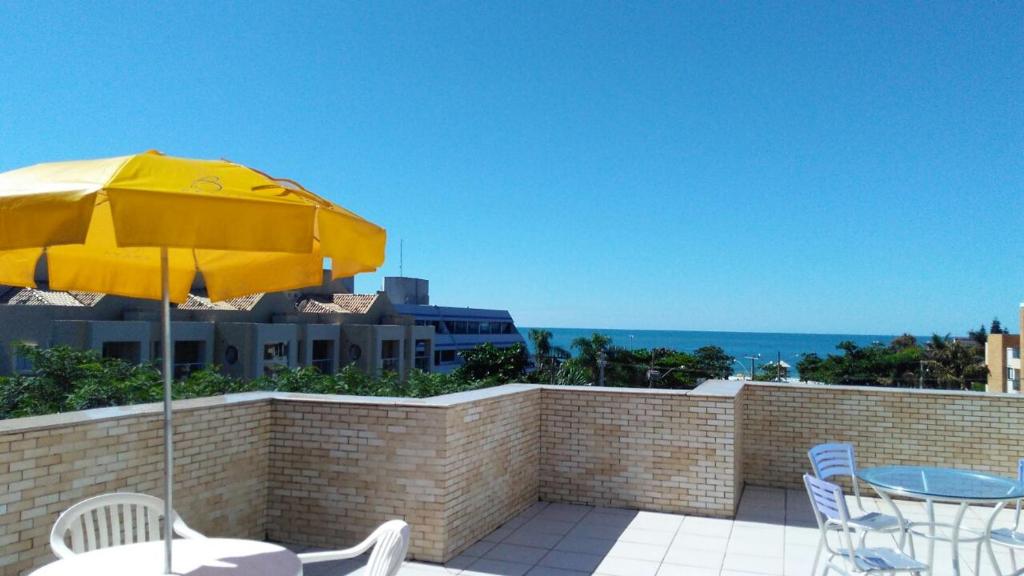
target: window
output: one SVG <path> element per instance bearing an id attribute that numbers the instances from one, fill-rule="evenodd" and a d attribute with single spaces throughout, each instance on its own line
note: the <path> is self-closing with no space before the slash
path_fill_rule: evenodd
<path id="1" fill-rule="evenodd" d="M 467 333 L 472 334 L 480 334 L 480 322 L 467 322 Z"/>
<path id="2" fill-rule="evenodd" d="M 430 358 L 428 354 L 428 340 L 416 340 L 415 345 L 415 355 L 414 364 L 416 368 L 425 372 L 429 372 L 431 368 Z"/>
<path id="3" fill-rule="evenodd" d="M 362 352 L 361 347 L 355 344 L 349 345 L 348 353 L 350 361 L 358 361 L 361 357 Z"/>
<path id="4" fill-rule="evenodd" d="M 288 354 L 288 344 L 284 342 L 265 343 L 263 357 L 265 361 L 283 361 L 287 362 Z"/>
<path id="5" fill-rule="evenodd" d="M 453 350 L 445 350 L 441 351 L 436 351 L 434 357 L 435 355 L 435 364 L 437 365 L 454 363 L 456 360 L 456 352 Z"/>
<path id="6" fill-rule="evenodd" d="M 384 340 L 382 343 L 381 353 L 382 365 L 383 370 L 388 371 L 397 371 L 399 366 L 399 356 L 400 344 L 398 340 Z"/>
<path id="7" fill-rule="evenodd" d="M 312 344 L 312 366 L 316 368 L 323 374 L 329 374 L 333 373 L 334 340 L 314 340 Z"/>
<path id="8" fill-rule="evenodd" d="M 105 358 L 114 358 L 119 359 L 131 364 L 139 364 L 141 359 L 141 344 L 137 341 L 111 341 L 102 343 L 101 355 Z"/>
<path id="9" fill-rule="evenodd" d="M 14 374 L 24 374 L 31 373 L 34 369 L 32 359 L 25 348 L 37 348 L 36 344 L 28 343 L 23 342 L 15 345 L 12 353 L 14 370 Z"/>
<path id="10" fill-rule="evenodd" d="M 174 350 L 172 359 L 174 363 L 172 372 L 174 379 L 182 379 L 192 372 L 203 368 L 205 364 L 205 342 L 200 340 L 179 340 L 174 342 Z M 163 350 L 162 341 L 158 340 L 153 342 L 153 358 L 156 363 L 163 359 Z"/>
<path id="11" fill-rule="evenodd" d="M 456 334 L 456 323 L 453 321 L 444 321 L 444 328 L 443 333 L 450 334 Z"/>
<path id="12" fill-rule="evenodd" d="M 198 370 L 202 369 L 205 363 L 205 341 L 176 341 L 174 344 L 174 355 L 173 359 L 174 363 L 173 373 L 175 378 L 182 378 L 192 372 Z"/>

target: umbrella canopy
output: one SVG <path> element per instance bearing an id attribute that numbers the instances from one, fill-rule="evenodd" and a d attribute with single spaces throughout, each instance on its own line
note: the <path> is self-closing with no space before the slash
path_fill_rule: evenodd
<path id="1" fill-rule="evenodd" d="M 385 231 L 348 210 L 324 200 L 291 181 L 274 179 L 259 171 L 229 161 L 185 159 L 149 152 L 132 156 L 40 164 L 0 174 L 0 285 L 34 286 L 35 266 L 41 255 L 46 252 L 51 289 L 79 290 L 150 299 L 161 299 L 160 247 L 168 248 L 171 302 L 185 302 L 197 270 L 202 272 L 210 299 L 223 300 L 256 292 L 275 291 L 319 284 L 325 258 L 330 258 L 334 278 L 375 270 L 384 260 Z"/>
<path id="2" fill-rule="evenodd" d="M 197 271 L 202 273 L 210 299 L 221 300 L 253 293 L 299 288 L 321 283 L 324 258 L 331 258 L 333 278 L 376 269 L 384 261 L 385 230 L 287 180 L 274 179 L 257 170 L 224 160 L 199 160 L 171 157 L 152 151 L 137 155 L 103 159 L 40 164 L 0 174 L 0 284 L 34 287 L 36 266 L 45 253 L 51 289 L 101 292 L 130 297 L 161 300 L 164 394 L 165 519 L 172 517 L 173 459 L 171 396 L 172 343 L 169 302 L 185 302 Z M 172 573 L 172 530 L 165 526 L 165 573 Z"/>

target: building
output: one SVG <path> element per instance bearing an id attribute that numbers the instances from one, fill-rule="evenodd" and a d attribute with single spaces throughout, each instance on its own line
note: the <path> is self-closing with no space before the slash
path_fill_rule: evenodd
<path id="1" fill-rule="evenodd" d="M 353 363 L 371 375 L 393 370 L 404 378 L 413 367 L 426 371 L 433 371 L 434 329 L 400 313 L 383 293 L 353 294 L 353 278 L 331 280 L 327 271 L 321 286 L 299 291 L 257 294 L 222 302 L 210 302 L 200 278 L 186 302 L 172 308 L 172 334 L 174 338 L 175 373 L 178 377 L 198 368 L 215 365 L 230 375 L 247 379 L 266 374 L 279 367 L 315 366 L 327 374 Z M 136 364 L 158 360 L 162 351 L 158 303 L 109 295 L 49 290 L 44 266 L 36 277 L 38 288 L 0 287 L 0 375 L 31 371 L 29 360 L 17 352 L 22 345 L 48 347 L 60 345 L 95 350 L 106 357 L 117 357 Z"/>
<path id="2" fill-rule="evenodd" d="M 989 373 L 986 390 L 990 392 L 1009 392 L 1020 393 L 1021 367 L 1020 355 L 1021 341 L 1021 334 L 988 334 L 985 352 L 986 365 Z M 1020 307 L 1020 326 L 1024 331 L 1024 302 Z"/>
<path id="3" fill-rule="evenodd" d="M 525 345 L 525 341 L 519 332 L 510 313 L 506 310 L 453 307 L 430 305 L 428 280 L 408 277 L 384 277 L 383 292 L 399 314 L 413 318 L 417 326 L 433 328 L 434 334 L 433 364 L 436 371 L 447 373 L 461 365 L 460 353 L 487 342 L 502 349 L 517 344 Z"/>

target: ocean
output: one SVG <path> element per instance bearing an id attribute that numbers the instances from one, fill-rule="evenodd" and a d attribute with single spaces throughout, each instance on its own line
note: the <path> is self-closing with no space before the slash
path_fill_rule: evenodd
<path id="1" fill-rule="evenodd" d="M 896 336 L 890 335 L 861 335 L 697 331 L 641 330 L 567 328 L 544 328 L 552 332 L 552 344 L 571 350 L 571 341 L 578 337 L 588 337 L 594 332 L 599 332 L 612 338 L 613 345 L 629 349 L 669 348 L 689 353 L 702 346 L 715 345 L 745 364 L 750 364 L 744 357 L 760 355 L 759 362 L 772 361 L 781 356 L 783 361 L 795 366 L 803 354 L 816 353 L 823 357 L 830 353 L 840 353 L 835 347 L 840 341 L 849 340 L 863 347 L 876 342 L 887 344 Z M 532 345 L 528 336 L 530 327 L 521 327 L 520 331 L 532 351 Z"/>

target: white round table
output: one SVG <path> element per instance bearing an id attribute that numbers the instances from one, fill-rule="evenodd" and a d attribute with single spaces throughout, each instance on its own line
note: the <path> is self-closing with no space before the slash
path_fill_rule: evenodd
<path id="1" fill-rule="evenodd" d="M 173 574 L 184 576 L 302 576 L 302 563 L 294 553 L 278 545 L 258 541 L 234 539 L 209 538 L 205 539 L 175 539 L 173 543 Z M 61 559 L 34 571 L 31 576 L 163 576 L 164 548 L 163 540 L 117 546 L 81 553 L 69 558 Z"/>

